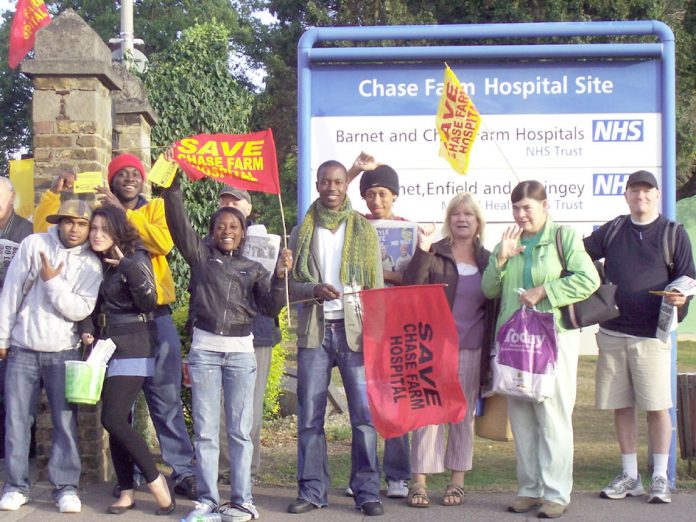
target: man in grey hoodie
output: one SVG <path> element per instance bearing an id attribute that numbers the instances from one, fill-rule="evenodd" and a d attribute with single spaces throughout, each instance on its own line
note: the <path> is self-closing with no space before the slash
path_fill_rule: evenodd
<path id="1" fill-rule="evenodd" d="M 55 225 L 48 232 L 30 235 L 21 244 L 8 269 L 0 301 L 0 358 L 7 358 L 5 397 L 7 416 L 6 429 L 5 470 L 7 479 L 0 502 L 0 510 L 15 511 L 27 502 L 31 486 L 28 467 L 31 419 L 38 398 L 39 382 L 43 381 L 47 395 L 53 423 L 51 454 L 48 463 L 49 480 L 54 487 L 53 498 L 61 513 L 81 512 L 81 503 L 77 493 L 80 474 L 80 458 L 77 442 L 76 411 L 65 399 L 65 361 L 80 359 L 79 340 L 75 323 L 93 312 L 102 278 L 101 265 L 88 243 L 91 209 L 85 201 L 69 200 L 62 203 L 57 213 L 46 218 Z"/>

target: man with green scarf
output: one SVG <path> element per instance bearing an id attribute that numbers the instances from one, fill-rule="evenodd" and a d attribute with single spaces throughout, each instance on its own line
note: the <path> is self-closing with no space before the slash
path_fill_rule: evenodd
<path id="1" fill-rule="evenodd" d="M 367 401 L 365 370 L 362 349 L 362 313 L 358 290 L 383 287 L 383 281 L 379 244 L 375 230 L 360 214 L 354 211 L 346 195 L 348 184 L 346 167 L 336 161 L 327 161 L 318 167 L 316 187 L 320 196 L 309 208 L 302 223 L 293 229 L 289 246 L 297 256 L 289 282 L 292 298 L 303 302 L 300 306 L 297 331 L 298 413 L 298 498 L 288 506 L 288 513 L 304 513 L 327 505 L 329 481 L 327 450 L 324 429 L 324 418 L 332 366 L 338 366 L 344 384 L 349 408 L 352 433 L 352 462 L 350 484 L 356 505 L 367 516 L 381 516 L 385 511 L 379 499 L 380 481 L 376 447 L 377 439 Z"/>

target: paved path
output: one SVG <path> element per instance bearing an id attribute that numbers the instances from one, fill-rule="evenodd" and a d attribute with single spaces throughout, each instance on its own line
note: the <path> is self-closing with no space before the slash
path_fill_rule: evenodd
<path id="1" fill-rule="evenodd" d="M 136 495 L 137 508 L 117 517 L 106 514 L 105 509 L 112 500 L 110 495 L 112 484 L 95 484 L 84 486 L 80 493 L 83 503 L 82 513 L 75 515 L 60 515 L 51 500 L 50 487 L 46 482 L 40 482 L 34 488 L 31 501 L 17 512 L 0 512 L 0 521 L 32 521 L 43 522 L 54 521 L 101 520 L 115 522 L 150 520 L 179 520 L 186 516 L 192 505 L 190 501 L 178 498 L 177 508 L 171 518 L 154 516 L 155 503 L 147 492 L 138 491 Z M 562 521 L 633 522 L 696 522 L 696 492 L 676 492 L 670 505 L 652 505 L 645 503 L 645 497 L 630 498 L 620 501 L 601 500 L 596 493 L 577 493 L 573 495 L 571 506 Z M 430 520 L 445 521 L 454 520 L 494 522 L 499 521 L 521 522 L 535 519 L 534 513 L 519 515 L 504 512 L 506 504 L 512 499 L 514 494 L 510 492 L 471 493 L 466 497 L 464 505 L 457 507 L 444 507 L 437 504 L 439 499 L 433 491 L 431 495 L 432 507 L 425 509 L 409 508 L 403 501 L 384 498 L 386 515 L 372 520 L 407 522 Z M 255 487 L 254 492 L 255 500 L 261 515 L 260 520 L 270 522 L 287 521 L 356 522 L 366 518 L 353 508 L 352 500 L 342 495 L 339 490 L 333 490 L 330 499 L 330 506 L 304 515 L 288 515 L 285 510 L 288 503 L 295 497 L 295 491 L 287 488 Z"/>

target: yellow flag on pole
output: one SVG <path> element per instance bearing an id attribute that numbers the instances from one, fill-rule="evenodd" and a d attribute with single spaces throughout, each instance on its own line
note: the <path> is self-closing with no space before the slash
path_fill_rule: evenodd
<path id="1" fill-rule="evenodd" d="M 441 141 L 439 155 L 447 159 L 454 171 L 460 174 L 465 174 L 468 166 L 471 149 L 480 125 L 480 115 L 470 98 L 452 70 L 446 65 L 443 91 L 439 104 L 436 119 L 436 125 Z"/>

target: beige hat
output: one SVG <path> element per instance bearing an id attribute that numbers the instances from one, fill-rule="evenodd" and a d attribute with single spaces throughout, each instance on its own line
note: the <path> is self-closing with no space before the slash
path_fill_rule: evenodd
<path id="1" fill-rule="evenodd" d="M 91 220 L 92 215 L 92 211 L 89 203 L 83 200 L 71 199 L 62 202 L 57 213 L 46 217 L 46 221 L 52 224 L 58 224 L 62 218 L 73 218 L 84 219 L 88 221 Z"/>

